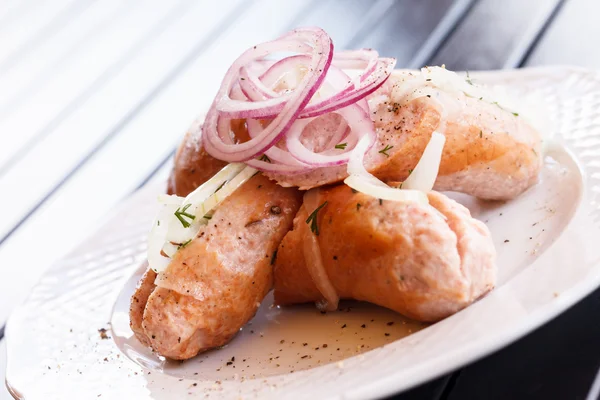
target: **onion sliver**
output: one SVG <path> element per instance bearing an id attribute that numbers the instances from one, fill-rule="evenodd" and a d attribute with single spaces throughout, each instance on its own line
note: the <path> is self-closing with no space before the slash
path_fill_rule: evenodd
<path id="1" fill-rule="evenodd" d="M 162 205 L 147 239 L 147 259 L 150 267 L 156 272 L 162 271 L 167 267 L 171 260 L 170 258 L 163 255 L 163 248 L 166 242 L 166 238 L 168 231 L 168 224 L 163 221 L 168 221 L 175 211 L 179 208 L 180 204 L 167 203 Z M 180 201 L 183 199 L 179 197 Z"/>
<path id="2" fill-rule="evenodd" d="M 402 187 L 404 189 L 408 189 L 419 190 L 425 192 L 431 191 L 433 187 L 438 174 L 445 141 L 445 136 L 438 132 L 433 132 L 431 138 L 424 151 L 419 161 L 407 179 L 403 182 Z"/>
<path id="3" fill-rule="evenodd" d="M 238 163 L 227 165 L 213 177 L 184 198 L 176 196 L 159 196 L 159 201 L 163 204 L 148 238 L 148 252 L 147 256 L 150 267 L 157 272 L 163 271 L 168 265 L 171 258 L 180 247 L 184 246 L 196 237 L 202 226 L 207 224 L 210 212 L 255 174 L 257 169 Z"/>
<path id="4" fill-rule="evenodd" d="M 308 224 L 301 221 L 303 232 L 303 253 L 307 269 L 313 282 L 325 300 L 324 302 L 317 302 L 317 307 L 323 311 L 333 311 L 337 309 L 339 302 L 339 297 L 328 276 L 323 264 L 322 257 L 318 241 L 317 235 L 311 231 Z M 313 189 L 305 193 L 303 203 L 308 215 L 315 211 L 319 205 L 318 189 Z"/>
<path id="5" fill-rule="evenodd" d="M 391 188 L 371 174 L 366 170 L 363 164 L 364 155 L 370 149 L 376 139 L 369 135 L 365 135 L 357 144 L 352 152 L 348 165 L 348 170 L 349 176 L 343 181 L 346 185 L 362 193 L 384 200 L 404 202 L 412 202 L 428 204 L 428 200 L 426 194 L 422 191 Z"/>

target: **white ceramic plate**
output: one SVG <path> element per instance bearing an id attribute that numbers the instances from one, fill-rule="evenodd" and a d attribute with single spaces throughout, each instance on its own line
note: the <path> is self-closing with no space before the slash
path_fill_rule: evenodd
<path id="1" fill-rule="evenodd" d="M 330 398 L 365 399 L 395 393 L 455 369 L 510 343 L 565 310 L 600 284 L 600 161 L 600 73 L 574 68 L 546 68 L 473 74 L 478 81 L 505 85 L 519 96 L 538 94 L 540 107 L 551 122 L 558 145 L 550 147 L 541 182 L 512 203 L 481 203 L 461 196 L 476 217 L 486 221 L 491 230 L 498 250 L 499 287 L 478 303 L 443 321 L 426 328 L 380 308 L 364 304 L 344 303 L 341 311 L 324 315 L 307 306 L 282 310 L 271 306 L 268 298 L 254 320 L 227 346 L 184 363 L 165 362 L 136 343 L 128 326 L 128 301 L 140 272 L 139 267 L 144 257 L 145 233 L 153 217 L 157 187 L 146 188 L 133 196 L 88 241 L 46 273 L 24 305 L 15 310 L 7 326 L 8 355 L 7 382 L 13 395 L 29 399 L 68 398 L 133 398 L 137 399 L 220 398 Z"/>

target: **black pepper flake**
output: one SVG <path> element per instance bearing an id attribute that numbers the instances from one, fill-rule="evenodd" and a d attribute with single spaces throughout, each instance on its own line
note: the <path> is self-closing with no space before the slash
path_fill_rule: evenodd
<path id="1" fill-rule="evenodd" d="M 356 206 L 357 211 L 359 211 L 359 210 L 362 205 L 359 203 L 357 203 Z"/>
<path id="2" fill-rule="evenodd" d="M 280 339 L 280 344 L 286 343 L 285 342 L 285 341 L 283 338 L 281 341 Z"/>
<path id="3" fill-rule="evenodd" d="M 305 355 L 300 358 L 302 359 L 308 358 L 308 355 Z"/>
<path id="4" fill-rule="evenodd" d="M 361 327 L 362 328 L 366 328 L 366 324 L 362 324 Z"/>
<path id="5" fill-rule="evenodd" d="M 341 328 L 343 329 L 347 327 L 347 326 L 345 323 Z"/>
<path id="6" fill-rule="evenodd" d="M 277 215 L 281 214 L 281 208 L 278 206 L 272 206 L 270 209 L 271 213 Z"/>
<path id="7" fill-rule="evenodd" d="M 228 366 L 232 365 L 234 363 L 230 361 L 229 361 L 225 364 Z"/>
<path id="8" fill-rule="evenodd" d="M 385 336 L 390 336 L 390 333 L 385 333 Z"/>
<path id="9" fill-rule="evenodd" d="M 197 383 L 193 383 L 192 386 L 196 387 L 197 385 Z"/>
<path id="10" fill-rule="evenodd" d="M 506 239 L 505 238 L 504 243 L 508 243 L 509 241 L 510 240 Z"/>
<path id="11" fill-rule="evenodd" d="M 391 326 L 395 323 L 392 321 L 391 321 L 387 323 L 387 326 Z"/>
<path id="12" fill-rule="evenodd" d="M 327 344 L 323 344 L 322 346 L 323 348 L 327 348 L 329 346 Z"/>
<path id="13" fill-rule="evenodd" d="M 99 328 L 98 331 L 102 340 L 109 339 L 109 337 L 106 332 L 108 331 L 104 328 Z"/>
<path id="14" fill-rule="evenodd" d="M 338 258 L 335 254 L 333 257 L 333 260 L 338 260 Z"/>
<path id="15" fill-rule="evenodd" d="M 303 343 L 303 346 L 307 346 L 309 344 L 307 343 Z"/>

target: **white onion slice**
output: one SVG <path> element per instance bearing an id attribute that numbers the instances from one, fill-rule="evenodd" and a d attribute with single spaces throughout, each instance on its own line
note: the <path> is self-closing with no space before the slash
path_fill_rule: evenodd
<path id="1" fill-rule="evenodd" d="M 180 203 L 164 203 L 159 212 L 147 239 L 147 259 L 150 267 L 156 272 L 164 270 L 170 262 L 170 258 L 163 256 L 162 251 L 165 244 L 168 228 L 167 221 L 179 207 Z M 169 200 L 173 200 L 182 199 L 181 197 L 164 195 L 164 197 Z"/>
<path id="2" fill-rule="evenodd" d="M 254 176 L 257 170 L 240 163 L 234 163 L 226 166 L 213 177 L 184 198 L 178 196 L 160 195 L 159 200 L 163 205 L 152 228 L 148 238 L 148 251 L 147 256 L 150 267 L 156 272 L 161 272 L 166 268 L 181 245 L 188 243 L 196 237 L 201 227 L 208 222 L 208 213 L 214 209 L 244 183 Z"/>
<path id="3" fill-rule="evenodd" d="M 350 157 L 348 164 L 348 170 L 349 176 L 343 181 L 346 185 L 358 191 L 379 199 L 386 200 L 404 202 L 412 202 L 428 204 L 428 200 L 425 193 L 417 190 L 408 190 L 392 188 L 387 185 L 368 172 L 365 168 L 363 164 L 364 155 L 372 145 L 374 141 L 373 137 L 369 135 L 365 135 L 357 144 Z"/>
<path id="4" fill-rule="evenodd" d="M 325 270 L 319 245 L 317 235 L 310 230 L 307 224 L 303 224 L 303 253 L 307 269 L 313 282 L 325 300 L 316 303 L 317 307 L 322 311 L 335 311 L 338 307 L 339 301 L 339 297 Z M 310 216 L 319 206 L 319 189 L 314 189 L 306 192 L 303 199 L 304 207 Z"/>
<path id="5" fill-rule="evenodd" d="M 433 132 L 432 136 L 423 153 L 419 161 L 407 179 L 402 183 L 402 189 L 418 190 L 424 192 L 431 191 L 435 183 L 438 173 L 445 141 L 445 136 L 438 132 Z"/>

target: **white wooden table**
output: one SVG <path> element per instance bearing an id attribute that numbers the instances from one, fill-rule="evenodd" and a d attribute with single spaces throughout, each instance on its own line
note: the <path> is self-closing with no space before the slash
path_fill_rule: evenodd
<path id="1" fill-rule="evenodd" d="M 173 0 L 2 0 L 0 7 L 0 303 L 0 327 L 5 322 L 12 309 L 23 300 L 45 269 L 94 230 L 116 204 L 147 182 L 167 178 L 174 149 L 188 125 L 210 103 L 225 70 L 239 53 L 255 43 L 267 40 L 299 25 L 320 25 L 332 35 L 337 48 L 374 47 L 387 56 L 397 57 L 400 68 L 445 63 L 452 69 L 487 69 L 545 64 L 574 64 L 600 68 L 597 40 L 600 29 L 596 20 L 600 7 L 597 0 L 397 0 L 252 0 Z M 4 377 L 5 344 L 0 341 L 0 376 Z M 10 398 L 2 385 L 0 399 Z"/>

